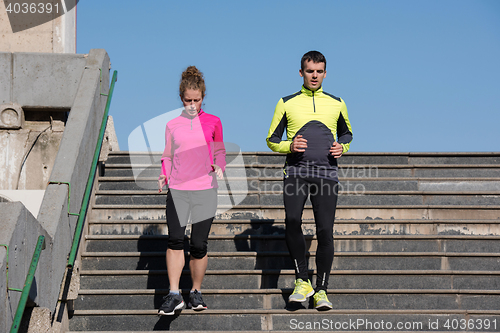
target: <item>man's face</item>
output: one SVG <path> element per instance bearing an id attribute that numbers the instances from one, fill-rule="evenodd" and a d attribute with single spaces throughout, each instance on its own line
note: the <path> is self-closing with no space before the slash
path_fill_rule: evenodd
<path id="1" fill-rule="evenodd" d="M 304 64 L 304 70 L 299 70 L 299 74 L 304 80 L 304 86 L 309 89 L 313 91 L 317 90 L 322 84 L 323 80 L 326 76 L 325 63 L 321 62 L 319 63 L 315 63 L 312 61 L 306 61 Z"/>

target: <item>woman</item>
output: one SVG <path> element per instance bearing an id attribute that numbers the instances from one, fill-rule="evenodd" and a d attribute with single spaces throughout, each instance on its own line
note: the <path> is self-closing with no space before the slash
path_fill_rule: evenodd
<path id="1" fill-rule="evenodd" d="M 194 66 L 190 66 L 182 74 L 179 91 L 184 108 L 182 114 L 167 123 L 165 134 L 165 148 L 161 159 L 162 169 L 158 184 L 160 193 L 164 186 L 168 184 L 166 211 L 169 236 L 166 255 L 166 260 L 170 290 L 158 312 L 161 315 L 173 315 L 176 311 L 185 307 L 179 287 L 179 282 L 185 262 L 184 251 L 184 233 L 190 215 L 192 224 L 190 242 L 190 259 L 189 264 L 192 281 L 192 288 L 190 294 L 190 307 L 195 310 L 203 310 L 207 308 L 200 291 L 207 266 L 207 247 L 209 231 L 214 218 L 217 206 L 217 175 L 221 180 L 226 165 L 221 122 L 218 117 L 205 113 L 201 108 L 206 89 L 203 74 Z"/>

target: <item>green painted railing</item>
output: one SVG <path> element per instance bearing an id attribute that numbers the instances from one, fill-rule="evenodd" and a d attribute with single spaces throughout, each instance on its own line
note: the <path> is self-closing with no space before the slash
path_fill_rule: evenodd
<path id="1" fill-rule="evenodd" d="M 42 235 L 38 237 L 38 241 L 34 252 L 29 270 L 25 282 L 16 312 L 11 328 L 10 333 L 17 333 L 20 327 L 21 321 L 25 308 L 29 293 L 30 292 L 35 273 L 40 257 L 41 252 L 45 247 L 45 237 Z"/>
<path id="2" fill-rule="evenodd" d="M 77 225 L 76 225 L 74 238 L 67 265 L 68 268 L 73 268 L 82 232 L 92 188 L 96 172 L 99 157 L 102 146 L 102 142 L 104 137 L 111 100 L 114 89 L 115 83 L 117 80 L 117 71 L 115 70 L 112 78 L 105 109 L 101 125 L 99 136 L 95 150 L 91 168 L 86 187 L 81 208 L 78 217 Z"/>

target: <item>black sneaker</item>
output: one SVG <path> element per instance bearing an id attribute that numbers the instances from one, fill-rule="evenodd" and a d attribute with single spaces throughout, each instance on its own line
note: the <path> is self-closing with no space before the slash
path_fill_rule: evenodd
<path id="1" fill-rule="evenodd" d="M 199 311 L 207 309 L 207 307 L 202 298 L 202 297 L 201 293 L 196 290 L 194 292 L 190 292 L 190 298 L 189 307 L 194 310 Z"/>
<path id="2" fill-rule="evenodd" d="M 159 309 L 158 312 L 159 315 L 174 315 L 175 311 L 178 310 L 182 309 L 186 306 L 185 305 L 184 301 L 181 295 L 173 294 L 168 294 L 163 298 L 164 302 Z"/>

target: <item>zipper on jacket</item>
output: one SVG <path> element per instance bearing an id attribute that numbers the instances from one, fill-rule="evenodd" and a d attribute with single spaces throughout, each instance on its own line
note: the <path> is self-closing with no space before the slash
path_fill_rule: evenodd
<path id="1" fill-rule="evenodd" d="M 314 114 L 316 112 L 315 107 L 314 92 L 313 90 L 312 92 L 313 102 Z"/>
<path id="2" fill-rule="evenodd" d="M 193 118 L 191 118 L 191 131 L 193 129 L 192 122 Z"/>

